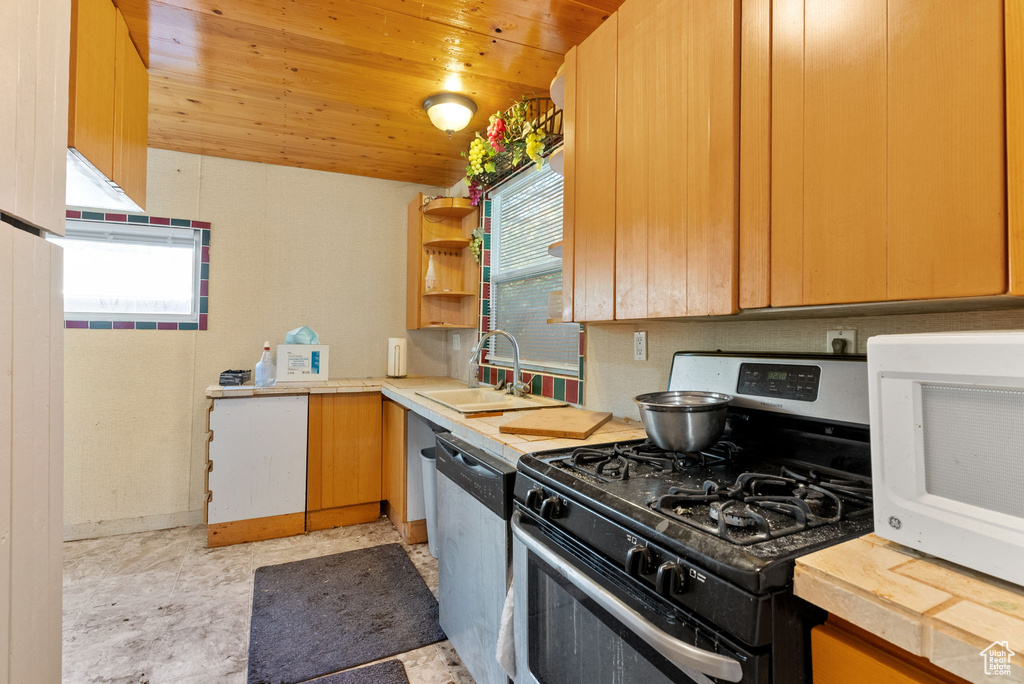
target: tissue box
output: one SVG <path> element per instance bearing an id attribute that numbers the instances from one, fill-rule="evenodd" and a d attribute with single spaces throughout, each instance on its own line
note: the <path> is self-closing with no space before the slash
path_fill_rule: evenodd
<path id="1" fill-rule="evenodd" d="M 329 345 L 277 345 L 276 376 L 277 382 L 303 382 L 326 381 L 329 376 Z"/>

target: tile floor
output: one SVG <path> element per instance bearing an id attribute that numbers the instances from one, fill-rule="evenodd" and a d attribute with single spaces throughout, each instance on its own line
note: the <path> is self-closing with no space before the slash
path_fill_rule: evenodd
<path id="1" fill-rule="evenodd" d="M 386 517 L 377 522 L 315 532 L 307 535 L 214 549 L 206 548 L 205 525 L 64 543 L 63 684 L 245 684 L 254 568 L 402 541 Z M 447 641 L 396 656 L 404 663 L 410 684 L 474 684 L 472 679 Z M 404 547 L 429 587 L 437 595 L 437 565 L 424 544 Z"/>

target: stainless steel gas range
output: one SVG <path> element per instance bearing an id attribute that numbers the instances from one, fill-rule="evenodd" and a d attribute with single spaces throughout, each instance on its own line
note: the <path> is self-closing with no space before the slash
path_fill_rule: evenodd
<path id="1" fill-rule="evenodd" d="M 723 440 L 703 453 L 668 454 L 644 440 L 536 453 L 521 459 L 515 488 L 514 539 L 516 678 L 517 684 L 730 682 L 792 684 L 810 681 L 809 629 L 825 619 L 821 611 L 792 595 L 792 577 L 795 558 L 872 531 L 867 375 L 864 357 L 678 353 L 674 357 L 669 390 L 707 390 L 733 395 Z"/>

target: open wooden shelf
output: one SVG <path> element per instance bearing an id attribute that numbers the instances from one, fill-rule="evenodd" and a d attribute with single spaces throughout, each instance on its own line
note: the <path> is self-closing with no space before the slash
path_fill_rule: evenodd
<path id="1" fill-rule="evenodd" d="M 408 239 L 406 321 L 408 329 L 430 328 L 471 329 L 477 326 L 479 319 L 479 294 L 480 269 L 468 247 L 472 241 L 472 234 L 479 224 L 480 212 L 465 199 L 444 198 L 427 202 L 422 194 L 417 194 L 408 205 Z M 426 291 L 426 274 L 432 262 L 435 284 L 432 290 Z"/>
<path id="2" fill-rule="evenodd" d="M 437 238 L 431 239 L 423 243 L 424 248 L 439 249 L 449 249 L 460 250 L 466 248 L 470 243 L 472 239 L 464 237 L 451 237 L 447 238 Z"/>
<path id="3" fill-rule="evenodd" d="M 552 256 L 558 258 L 562 258 L 562 251 L 563 241 L 560 240 L 548 246 L 548 253 Z"/>
<path id="4" fill-rule="evenodd" d="M 470 204 L 470 200 L 465 198 L 439 198 L 429 202 L 423 207 L 422 212 L 424 215 L 442 218 L 456 218 L 460 219 L 478 210 L 478 208 Z"/>

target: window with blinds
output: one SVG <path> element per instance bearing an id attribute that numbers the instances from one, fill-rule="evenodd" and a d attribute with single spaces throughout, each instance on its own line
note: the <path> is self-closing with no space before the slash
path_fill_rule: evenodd
<path id="1" fill-rule="evenodd" d="M 498 189 L 492 196 L 491 253 L 491 328 L 506 330 L 515 337 L 520 347 L 521 363 L 524 368 L 574 376 L 578 375 L 579 326 L 573 323 L 547 323 L 550 293 L 562 291 L 561 260 L 548 254 L 548 246 L 560 240 L 562 235 L 563 178 L 547 167 L 541 171 L 531 170 Z M 491 359 L 501 364 L 512 364 L 511 346 L 506 339 L 491 338 Z"/>
<path id="2" fill-rule="evenodd" d="M 68 220 L 65 237 L 47 236 L 49 240 L 63 247 L 65 314 L 80 320 L 122 320 L 166 322 L 198 322 L 200 313 L 201 231 L 189 228 L 147 226 Z"/>

